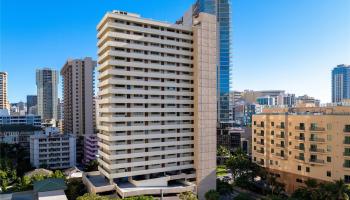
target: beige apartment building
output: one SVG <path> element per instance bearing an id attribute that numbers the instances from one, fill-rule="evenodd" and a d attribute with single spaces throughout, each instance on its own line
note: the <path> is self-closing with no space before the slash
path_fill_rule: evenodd
<path id="1" fill-rule="evenodd" d="M 347 182 L 350 182 L 350 106 L 344 106 L 308 107 L 284 108 L 271 108 L 265 109 L 262 114 L 253 115 L 253 161 L 266 168 L 277 177 L 277 180 L 285 184 L 287 193 L 291 193 L 300 186 L 308 179 L 315 179 L 321 182 L 330 182 L 336 180 L 343 179 Z"/>
<path id="2" fill-rule="evenodd" d="M 69 59 L 62 68 L 60 72 L 63 78 L 63 113 L 64 117 L 63 124 L 63 133 L 73 134 L 77 136 L 77 161 L 81 164 L 83 157 L 83 147 L 84 135 L 88 135 L 95 134 L 95 117 L 94 94 L 94 71 L 97 63 L 89 57 L 82 59 Z"/>
<path id="3" fill-rule="evenodd" d="M 182 192 L 189 191 L 198 192 L 200 199 L 204 199 L 204 192 L 216 188 L 216 56 L 216 16 L 201 13 L 194 19 L 194 26 L 166 23 L 143 18 L 136 14 L 118 11 L 114 11 L 106 14 L 98 25 L 98 44 L 99 98 L 97 102 L 97 119 L 99 155 L 99 170 L 104 177 L 108 178 L 122 197 L 137 195 L 160 195 L 164 197 L 177 195 Z"/>
<path id="4" fill-rule="evenodd" d="M 7 90 L 7 72 L 0 72 L 0 109 L 5 109 L 9 110 L 10 108 L 9 101 L 8 103 Z"/>

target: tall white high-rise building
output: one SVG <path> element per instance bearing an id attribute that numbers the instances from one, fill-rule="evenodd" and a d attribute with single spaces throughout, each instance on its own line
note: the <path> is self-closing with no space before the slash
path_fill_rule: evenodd
<path id="1" fill-rule="evenodd" d="M 99 171 L 117 187 L 117 191 L 122 197 L 145 194 L 152 195 L 175 195 L 184 191 L 193 191 L 198 193 L 200 199 L 204 199 L 205 192 L 216 187 L 216 124 L 217 120 L 216 71 L 217 62 L 216 55 L 216 16 L 205 13 L 200 13 L 193 18 L 193 25 L 188 26 L 161 22 L 142 18 L 138 15 L 125 12 L 115 11 L 106 14 L 98 25 L 98 44 L 99 98 L 97 102 L 97 119 L 99 155 Z"/>
<path id="2" fill-rule="evenodd" d="M 9 110 L 10 108 L 10 107 L 7 94 L 7 76 L 8 76 L 7 72 L 0 72 L 0 111 L 1 109 L 5 109 Z"/>
<path id="3" fill-rule="evenodd" d="M 41 69 L 37 69 L 36 72 L 37 97 L 37 111 L 38 115 L 40 115 L 43 121 L 55 119 L 56 121 L 58 116 L 57 110 L 58 102 L 58 98 L 57 89 L 59 80 L 58 79 L 59 77 L 58 72 L 59 71 L 48 68 L 45 68 Z"/>

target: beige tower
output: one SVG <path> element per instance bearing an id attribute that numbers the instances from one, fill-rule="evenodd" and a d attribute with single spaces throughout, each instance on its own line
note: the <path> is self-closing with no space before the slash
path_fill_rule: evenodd
<path id="1" fill-rule="evenodd" d="M 0 72 L 0 109 L 5 109 L 9 110 L 10 108 L 7 95 L 7 72 Z"/>
<path id="2" fill-rule="evenodd" d="M 142 18 L 138 15 L 117 11 L 105 14 L 98 26 L 98 44 L 99 98 L 97 102 L 97 123 L 99 143 L 99 171 L 115 185 L 119 194 L 123 197 L 137 195 L 164 195 L 171 196 L 186 191 L 198 192 L 200 199 L 204 199 L 205 192 L 216 187 L 216 41 L 216 23 L 215 16 L 201 13 L 194 19 L 194 26 L 187 26 L 165 23 Z"/>
<path id="3" fill-rule="evenodd" d="M 62 68 L 61 73 L 63 80 L 63 95 L 64 99 L 63 104 L 63 113 L 64 117 L 63 128 L 64 133 L 68 133 L 72 134 L 77 135 L 77 161 L 81 163 L 83 148 L 83 136 L 93 134 L 96 132 L 94 130 L 95 118 L 94 93 L 94 72 L 97 62 L 88 57 L 87 58 L 81 59 L 68 60 Z"/>

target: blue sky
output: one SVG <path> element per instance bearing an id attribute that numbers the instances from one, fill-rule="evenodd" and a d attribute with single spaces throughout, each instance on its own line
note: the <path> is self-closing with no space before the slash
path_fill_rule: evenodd
<path id="1" fill-rule="evenodd" d="M 234 90 L 253 89 L 283 89 L 298 95 L 307 94 L 319 98 L 324 102 L 329 102 L 331 97 L 330 72 L 332 67 L 338 64 L 350 64 L 350 0 L 232 0 L 233 6 L 233 86 Z M 35 75 L 35 69 L 39 67 L 49 67 L 60 69 L 63 65 L 67 58 L 79 58 L 87 56 L 96 58 L 96 25 L 105 13 L 115 9 L 138 13 L 143 17 L 172 22 L 179 18 L 186 9 L 192 4 L 194 0 L 65 0 L 56 1 L 38 0 L 1 0 L 0 71 L 7 71 L 9 75 L 9 98 L 11 102 L 25 100 L 26 94 L 36 94 Z"/>

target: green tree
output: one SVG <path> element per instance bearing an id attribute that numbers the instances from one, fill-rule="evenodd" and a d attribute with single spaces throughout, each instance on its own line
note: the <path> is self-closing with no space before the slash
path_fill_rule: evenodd
<path id="1" fill-rule="evenodd" d="M 223 166 L 225 158 L 228 158 L 231 154 L 229 150 L 225 147 L 220 145 L 217 150 L 217 157 L 221 166 L 222 164 Z"/>
<path id="2" fill-rule="evenodd" d="M 335 198 L 335 199 L 342 200 L 349 200 L 350 186 L 347 184 L 341 179 L 339 180 L 338 180 L 333 183 L 334 187 L 333 192 L 334 195 L 331 196 Z"/>
<path id="3" fill-rule="evenodd" d="M 8 183 L 9 185 L 9 178 L 7 172 L 8 171 L 0 170 L 0 183 L 1 191 L 5 192 L 6 190 L 7 192 Z"/>
<path id="4" fill-rule="evenodd" d="M 232 185 L 226 182 L 222 181 L 219 179 L 217 179 L 217 190 L 219 193 L 220 194 L 225 195 L 231 193 L 233 190 Z"/>
<path id="5" fill-rule="evenodd" d="M 69 180 L 67 184 L 67 189 L 65 191 L 66 194 L 68 199 L 71 200 L 75 200 L 80 196 L 84 195 L 87 192 L 85 186 L 81 181 L 75 180 Z"/>
<path id="6" fill-rule="evenodd" d="M 179 199 L 182 200 L 198 200 L 197 196 L 192 192 L 188 191 L 186 192 L 184 192 L 179 195 Z"/>
<path id="7" fill-rule="evenodd" d="M 255 200 L 247 194 L 245 193 L 240 193 L 239 195 L 234 198 L 234 200 Z"/>
<path id="8" fill-rule="evenodd" d="M 76 199 L 79 200 L 109 200 L 109 198 L 108 197 L 100 196 L 96 194 L 85 193 L 83 196 L 80 196 Z"/>
<path id="9" fill-rule="evenodd" d="M 220 194 L 215 190 L 209 190 L 209 191 L 205 193 L 205 199 L 208 200 L 218 200 L 220 196 Z"/>
<path id="10" fill-rule="evenodd" d="M 65 176 L 62 171 L 58 170 L 57 170 L 50 176 L 53 178 L 61 178 L 65 179 Z"/>
<path id="11" fill-rule="evenodd" d="M 90 161 L 85 167 L 85 171 L 87 172 L 96 171 L 98 170 L 98 161 L 96 160 L 92 160 L 94 161 Z"/>

